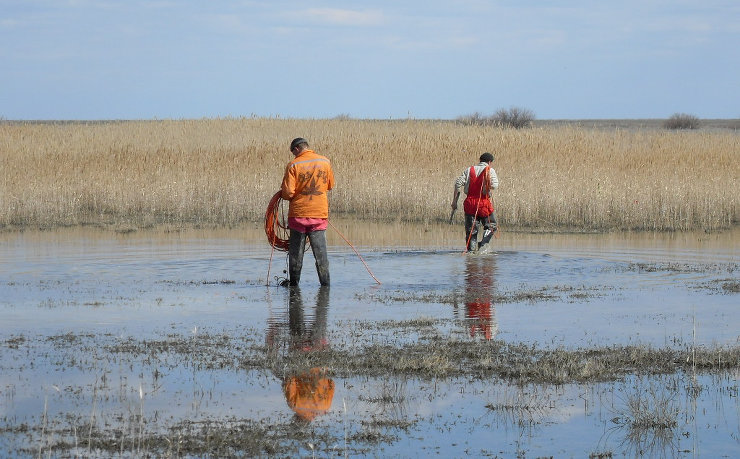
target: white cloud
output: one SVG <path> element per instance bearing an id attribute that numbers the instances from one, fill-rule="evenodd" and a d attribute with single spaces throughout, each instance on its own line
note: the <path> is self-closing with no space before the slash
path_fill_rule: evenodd
<path id="1" fill-rule="evenodd" d="M 21 25 L 21 22 L 17 20 L 10 18 L 6 18 L 1 20 L 0 21 L 0 28 L 13 28 L 17 26 Z"/>
<path id="2" fill-rule="evenodd" d="M 355 10 L 328 8 L 313 8 L 298 13 L 297 17 L 304 17 L 320 23 L 345 26 L 377 26 L 384 24 L 384 14 L 379 10 L 365 10 L 359 11 Z"/>
<path id="3" fill-rule="evenodd" d="M 236 14 L 213 14 L 208 17 L 211 24 L 219 29 L 223 29 L 238 30 L 243 29 L 245 26 L 244 22 L 240 16 Z"/>

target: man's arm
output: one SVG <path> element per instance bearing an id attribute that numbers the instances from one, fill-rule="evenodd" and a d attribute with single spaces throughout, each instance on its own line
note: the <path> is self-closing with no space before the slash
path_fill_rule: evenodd
<path id="1" fill-rule="evenodd" d="M 281 186 L 281 198 L 285 200 L 291 200 L 295 193 L 295 167 L 289 165 L 286 169 Z"/>
<path id="2" fill-rule="evenodd" d="M 489 168 L 490 180 L 490 189 L 493 190 L 497 189 L 499 185 L 499 181 L 496 173 L 494 169 L 493 168 Z"/>
<path id="3" fill-rule="evenodd" d="M 456 178 L 454 186 L 453 198 L 451 208 L 452 206 L 453 210 L 457 208 L 457 203 L 462 190 L 463 190 L 465 185 L 467 181 L 467 170 L 466 170 Z"/>
<path id="4" fill-rule="evenodd" d="M 451 205 L 451 207 L 453 210 L 457 209 L 457 204 L 459 199 L 460 193 L 459 189 L 455 188 L 453 193 L 453 197 Z"/>

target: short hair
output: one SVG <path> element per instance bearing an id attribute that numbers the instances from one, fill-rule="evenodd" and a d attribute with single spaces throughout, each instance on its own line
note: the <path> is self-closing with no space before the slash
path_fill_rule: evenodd
<path id="1" fill-rule="evenodd" d="M 290 151 L 302 144 L 308 147 L 308 143 L 306 139 L 301 137 L 300 137 L 293 139 L 290 145 Z"/>
<path id="2" fill-rule="evenodd" d="M 491 153 L 487 152 L 486 152 L 482 154 L 479 159 L 482 162 L 492 162 L 494 161 L 494 157 Z"/>

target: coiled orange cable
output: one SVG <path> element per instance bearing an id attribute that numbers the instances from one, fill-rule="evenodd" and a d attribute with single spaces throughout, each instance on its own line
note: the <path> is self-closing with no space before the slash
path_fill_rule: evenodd
<path id="1" fill-rule="evenodd" d="M 269 203 L 265 215 L 265 231 L 269 244 L 276 250 L 287 252 L 289 247 L 289 238 L 290 232 L 287 223 L 287 212 L 284 205 L 282 206 L 283 200 L 281 197 L 281 191 L 277 191 Z"/>

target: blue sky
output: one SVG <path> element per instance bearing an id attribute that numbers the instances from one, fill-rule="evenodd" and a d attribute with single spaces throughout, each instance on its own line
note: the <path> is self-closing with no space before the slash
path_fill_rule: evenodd
<path id="1" fill-rule="evenodd" d="M 679 111 L 703 118 L 740 118 L 740 0 L 502 1 L 462 0 L 314 1 L 0 0 L 0 117 L 7 119 L 128 119 L 269 116 L 319 118 L 347 115 L 359 118 L 454 118 L 476 112 L 486 114 L 514 106 L 531 109 L 539 119 L 666 118 Z"/>

